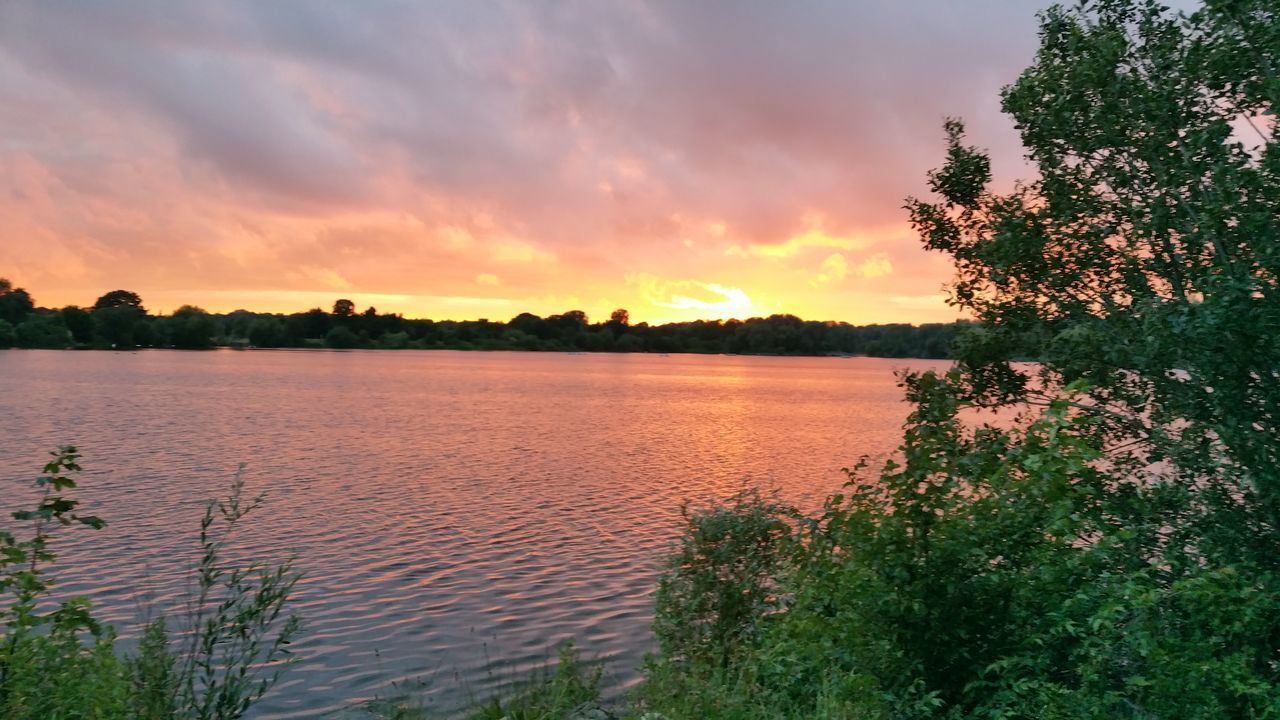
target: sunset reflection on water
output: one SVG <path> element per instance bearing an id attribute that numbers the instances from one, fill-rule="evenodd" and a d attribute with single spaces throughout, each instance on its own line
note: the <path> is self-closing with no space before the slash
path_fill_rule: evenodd
<path id="1" fill-rule="evenodd" d="M 296 649 L 303 661 L 259 708 L 259 717 L 309 717 L 388 690 L 391 681 L 423 681 L 432 707 L 447 708 L 549 659 L 558 640 L 574 636 L 586 655 L 608 658 L 610 671 L 627 681 L 650 645 L 648 627 L 656 569 L 675 532 L 680 501 L 704 502 L 752 484 L 779 491 L 788 500 L 813 508 L 845 479 L 839 471 L 865 453 L 881 459 L 896 446 L 907 409 L 891 374 L 895 368 L 937 366 L 932 362 L 871 359 L 433 352 L 181 352 L 93 353 L 15 351 L 0 353 L 0 469 L 7 479 L 33 478 L 49 449 L 66 442 L 82 447 L 86 472 L 80 495 L 110 526 L 101 532 L 78 531 L 59 538 L 61 593 L 84 593 L 127 637 L 142 607 L 164 609 L 179 596 L 193 553 L 201 501 L 224 490 L 238 462 L 247 463 L 250 489 L 269 491 L 268 503 L 241 538 L 241 553 L 278 557 L 293 551 L 304 574 L 296 603 L 308 626 Z"/>

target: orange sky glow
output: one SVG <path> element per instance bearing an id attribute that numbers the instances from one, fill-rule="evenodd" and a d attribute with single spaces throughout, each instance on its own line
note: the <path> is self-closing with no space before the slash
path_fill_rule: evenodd
<path id="1" fill-rule="evenodd" d="M 546 315 L 579 308 L 598 321 L 620 306 L 638 323 L 782 314 L 855 323 L 948 321 L 958 316 L 945 302 L 947 259 L 922 251 L 901 207 L 907 195 L 926 195 L 925 173 L 942 160 L 942 118 L 964 117 L 974 142 L 992 149 L 999 183 L 1026 173 L 1011 122 L 999 113 L 999 92 L 1032 58 L 1038 2 L 1001 0 L 787 4 L 618 1 L 614 2 L 240 3 L 5 3 L 0 10 L 0 273 L 28 290 L 42 306 L 86 305 L 111 288 L 136 290 L 153 313 L 192 303 L 210 310 L 300 311 L 350 297 L 359 307 L 439 319 L 506 319 L 525 311 Z"/>

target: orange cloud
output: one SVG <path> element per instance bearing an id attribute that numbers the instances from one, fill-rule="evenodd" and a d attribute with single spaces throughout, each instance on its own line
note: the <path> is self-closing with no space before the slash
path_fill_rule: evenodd
<path id="1" fill-rule="evenodd" d="M 955 317 L 938 294 L 951 271 L 903 228 L 902 197 L 927 194 L 925 172 L 943 159 L 940 117 L 962 115 L 999 167 L 1016 176 L 1022 164 L 1015 131 L 999 113 L 999 87 L 1014 78 L 1034 50 L 1036 0 L 958 5 L 948 1 L 761 6 L 729 25 L 711 4 L 667 2 L 573 6 L 469 5 L 466 14 L 433 9 L 200 2 L 102 7 L 52 0 L 0 5 L 0 273 L 30 290 L 42 305 L 84 304 L 118 286 L 139 292 L 156 311 L 193 303 L 210 309 L 294 310 L 330 305 L 336 294 L 408 314 L 453 318 L 561 312 L 583 299 L 593 317 L 625 305 L 636 321 L 793 312 L 811 318 L 917 322 Z"/>

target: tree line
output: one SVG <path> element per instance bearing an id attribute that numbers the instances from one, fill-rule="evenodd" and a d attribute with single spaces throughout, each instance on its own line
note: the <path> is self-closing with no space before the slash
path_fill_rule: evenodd
<path id="1" fill-rule="evenodd" d="M 360 312 L 350 299 L 338 299 L 329 311 L 319 308 L 292 314 L 257 313 L 242 309 L 219 315 L 188 304 L 165 316 L 148 313 L 139 294 L 117 289 L 100 296 L 91 307 L 39 308 L 27 291 L 0 277 L 0 348 L 93 349 L 171 348 L 182 349 L 241 348 L 428 349 L 756 354 L 761 355 L 866 355 L 878 357 L 946 358 L 951 341 L 965 322 L 922 324 L 884 324 L 857 326 L 842 322 L 805 321 L 791 314 L 741 320 L 704 320 L 656 325 L 630 322 L 628 310 L 614 310 L 607 321 L 592 323 L 580 309 L 545 317 L 523 312 L 508 321 L 415 319 L 370 307 Z"/>

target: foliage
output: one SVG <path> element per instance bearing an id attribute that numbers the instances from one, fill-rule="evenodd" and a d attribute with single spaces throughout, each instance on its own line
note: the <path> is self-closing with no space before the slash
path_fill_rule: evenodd
<path id="1" fill-rule="evenodd" d="M 185 647 L 174 649 L 162 616 L 147 625 L 135 654 L 123 655 L 116 651 L 114 631 L 94 620 L 88 600 L 78 596 L 55 603 L 51 594 L 55 584 L 48 570 L 56 558 L 50 547 L 54 529 L 77 525 L 100 529 L 106 524 L 97 517 L 77 513 L 79 502 L 66 493 L 75 488 L 80 456 L 74 446 L 58 449 L 35 483 L 43 494 L 34 509 L 15 512 L 12 519 L 32 525 L 28 538 L 7 531 L 0 532 L 0 592 L 8 595 L 0 610 L 5 629 L 0 636 L 0 716 L 9 720 L 81 718 L 152 720 L 229 720 L 240 717 L 272 686 L 287 663 L 288 643 L 300 626 L 296 616 L 280 617 L 297 577 L 289 563 L 274 567 L 254 563 L 244 568 L 226 564 L 222 556 L 225 543 L 236 524 L 262 500 L 244 501 L 242 474 L 238 474 L 228 501 L 210 503 L 201 524 L 201 560 L 197 572 L 197 593 L 189 609 Z"/>
<path id="2" fill-rule="evenodd" d="M 287 343 L 286 330 L 283 322 L 275 318 L 260 318 L 254 320 L 247 334 L 248 340 L 252 346 L 262 348 L 272 348 L 285 346 Z"/>
<path id="3" fill-rule="evenodd" d="M 146 326 L 146 314 L 134 306 L 126 304 L 95 309 L 92 314 L 94 326 L 93 337 L 95 346 L 116 349 L 125 349 L 134 347 L 140 344 L 140 330 Z"/>
<path id="4" fill-rule="evenodd" d="M 34 310 L 34 304 L 30 295 L 23 288 L 14 288 L 9 280 L 0 277 L 0 321 L 4 321 L 12 325 L 18 325 Z"/>
<path id="5" fill-rule="evenodd" d="M 324 337 L 324 343 L 325 347 L 337 349 L 350 349 L 358 347 L 360 343 L 360 338 L 350 329 L 345 326 L 336 326 L 329 330 Z"/>
<path id="6" fill-rule="evenodd" d="M 752 628 L 751 643 L 734 642 L 696 654 L 668 649 L 650 665 L 642 703 L 672 718 L 721 717 L 1024 718 L 1263 717 L 1280 709 L 1280 678 L 1274 656 L 1280 613 L 1280 578 L 1260 567 L 1177 568 L 1166 565 L 1167 510 L 1181 507 L 1183 494 L 1167 487 L 1141 488 L 1119 483 L 1107 470 L 1088 419 L 1071 410 L 1085 388 L 1073 388 L 1033 420 L 1008 430 L 962 423 L 958 373 L 903 378 L 916 409 L 908 423 L 901 464 L 891 462 L 879 475 L 852 471 L 848 494 L 830 497 L 826 509 L 773 551 L 786 559 L 750 580 L 749 594 L 773 593 L 786 601 L 761 606 L 738 626 Z M 668 598 L 658 606 L 657 627 L 676 627 L 703 612 L 706 596 L 737 588 L 740 580 L 707 565 L 707 592 Z M 791 510 L 734 503 L 702 515 L 686 532 L 687 547 L 705 521 L 747 535 L 767 517 L 787 523 Z M 674 560 L 667 577 L 690 574 L 687 562 Z"/>
<path id="7" fill-rule="evenodd" d="M 25 348 L 65 349 L 72 342 L 70 333 L 59 314 L 33 313 L 15 329 L 16 346 Z"/>
<path id="8" fill-rule="evenodd" d="M 781 606 L 772 586 L 787 559 L 784 551 L 793 534 L 790 522 L 798 513 L 775 499 L 765 500 L 756 489 L 744 489 L 722 503 L 695 513 L 686 506 L 681 509 L 686 526 L 677 549 L 671 554 L 657 591 L 654 631 L 661 650 L 669 661 L 727 665 L 740 648 L 753 642 L 760 619 Z"/>
<path id="9" fill-rule="evenodd" d="M 572 641 L 565 641 L 559 648 L 558 659 L 554 667 L 539 669 L 523 682 L 515 693 L 507 697 L 495 696 L 466 712 L 465 716 L 471 720 L 589 720 L 602 716 L 586 712 L 596 706 L 600 695 L 601 667 L 583 663 Z M 385 720 L 425 720 L 431 714 L 420 705 L 404 701 L 375 700 L 365 704 L 364 708 L 371 716 Z"/>
<path id="10" fill-rule="evenodd" d="M 947 163 L 928 177 L 940 202 L 908 201 L 912 221 L 929 248 L 950 254 L 958 271 L 951 298 L 978 320 L 955 339 L 956 370 L 902 377 L 912 409 L 898 458 L 876 473 L 853 470 L 847 492 L 833 497 L 780 552 L 789 559 L 753 582 L 787 600 L 752 617 L 754 643 L 738 644 L 726 663 L 667 650 L 650 664 L 644 702 L 668 717 L 1049 718 L 1280 718 L 1280 396 L 1280 256 L 1275 242 L 1280 195 L 1274 114 L 1280 95 L 1280 7 L 1260 0 L 1215 0 L 1191 15 L 1176 14 L 1151 1 L 1102 0 L 1044 12 L 1037 61 L 1003 95 L 1039 175 L 1002 196 L 987 189 L 992 171 L 986 153 L 964 144 L 962 123 L 947 121 Z M 700 608 L 694 595 L 659 607 L 659 627 Z M 759 520 L 740 509 L 715 522 L 749 528 Z M 999 422 L 978 423 L 981 408 L 1000 408 Z M 1043 361 L 1032 366 L 1014 362 L 1034 353 Z"/>
<path id="11" fill-rule="evenodd" d="M 239 567 L 227 567 L 222 557 L 227 543 L 243 518 L 261 505 L 266 496 L 244 497 L 243 465 L 236 475 L 228 499 L 209 503 L 200 524 L 200 560 L 196 572 L 196 592 L 187 614 L 186 645 L 177 667 L 176 707 L 184 709 L 187 717 L 203 720 L 241 717 L 251 704 L 262 697 L 273 686 L 292 659 L 289 645 L 302 627 L 299 615 L 281 615 L 299 577 L 289 561 L 273 566 L 255 562 Z"/>
<path id="12" fill-rule="evenodd" d="M 1135 479 L 1153 474 L 1142 470 L 1153 458 L 1170 461 L 1161 479 L 1180 483 L 1206 501 L 1230 501 L 1270 540 L 1254 547 L 1273 560 L 1280 537 L 1280 366 L 1280 249 L 1275 240 L 1280 224 L 1280 153 L 1273 119 L 1280 90 L 1280 12 L 1273 3 L 1239 0 L 1213 2 L 1190 16 L 1175 15 L 1154 4 L 1116 1 L 1090 3 L 1086 12 L 1052 8 L 1042 18 L 1042 45 L 1035 62 L 1004 94 L 1004 107 L 1014 118 L 1040 177 L 1003 196 L 986 189 L 990 165 L 982 152 L 963 144 L 962 125 L 948 122 L 948 163 L 929 178 L 941 201 L 908 204 L 927 247 L 952 255 L 957 269 L 952 301 L 980 319 L 983 330 L 957 344 L 968 396 L 986 404 L 1044 400 L 1045 394 L 1079 378 L 1089 381 L 1088 411 L 1109 416 L 1096 430 L 1111 447 L 1127 446 Z M 1015 368 L 1009 357 L 1028 343 L 1044 348 L 1041 365 Z"/>
<path id="13" fill-rule="evenodd" d="M 117 349 L 141 347 L 206 348 L 217 346 L 270 348 L 305 347 L 404 349 L 466 349 L 548 351 L 725 353 L 771 355 L 857 355 L 935 358 L 948 357 L 950 343 L 967 323 L 903 324 L 853 326 L 846 323 L 806 321 L 788 314 L 727 321 L 698 321 L 651 326 L 646 323 L 632 324 L 625 308 L 613 311 L 606 322 L 592 324 L 582 311 L 573 310 L 544 318 L 524 312 L 505 323 L 486 320 L 444 321 L 405 318 L 397 314 L 380 314 L 372 306 L 357 314 L 353 301 L 338 299 L 331 313 L 318 308 L 289 315 L 258 313 L 241 310 L 226 314 L 210 313 L 193 306 L 183 306 L 169 316 L 149 316 L 136 293 L 120 290 L 101 296 L 91 312 L 71 305 L 59 310 L 38 309 L 30 318 L 42 318 L 40 328 L 50 328 L 61 321 L 75 346 Z M 67 341 L 61 334 L 30 341 L 29 347 L 66 347 Z M 1030 346 L 1025 355 L 1034 356 L 1040 349 Z"/>
<path id="14" fill-rule="evenodd" d="M 205 349 L 213 347 L 215 335 L 218 331 L 217 321 L 207 312 L 199 307 L 184 305 L 174 312 L 170 320 L 169 341 L 172 347 L 182 349 Z"/>
<path id="15" fill-rule="evenodd" d="M 551 672 L 537 673 L 522 692 L 507 700 L 495 698 L 470 716 L 475 720 L 558 720 L 572 716 L 573 710 L 599 698 L 600 669 L 584 667 L 571 641 L 561 645 L 557 664 Z"/>
<path id="16" fill-rule="evenodd" d="M 72 446 L 55 451 L 35 483 L 41 494 L 34 508 L 11 513 L 14 520 L 30 524 L 31 532 L 25 539 L 9 531 L 0 531 L 0 591 L 8 596 L 0 616 L 6 626 L 0 638 L 0 705 L 6 718 L 44 718 L 57 716 L 63 708 L 91 716 L 119 714 L 124 697 L 113 685 L 117 661 L 111 650 L 112 635 L 90 616 L 88 602 L 83 598 L 70 598 L 51 608 L 46 598 L 53 584 L 45 567 L 56 559 L 49 546 L 55 530 L 77 524 L 99 529 L 106 524 L 95 516 L 78 514 L 78 502 L 65 493 L 77 486 L 74 475 L 80 471 L 78 451 Z"/>
<path id="17" fill-rule="evenodd" d="M 106 293 L 98 298 L 95 302 L 93 308 L 95 310 L 124 307 L 135 308 L 145 315 L 146 311 L 143 306 L 141 297 L 137 293 L 118 289 Z"/>
<path id="18" fill-rule="evenodd" d="M 64 323 L 68 329 L 75 344 L 82 346 L 88 345 L 92 342 L 94 326 L 92 313 L 76 306 L 65 306 L 60 312 Z"/>
<path id="19" fill-rule="evenodd" d="M 15 329 L 7 320 L 0 319 L 0 349 L 5 349 L 13 347 L 17 341 Z"/>
<path id="20" fill-rule="evenodd" d="M 355 305 L 350 299 L 339 299 L 334 303 L 332 314 L 337 317 L 352 317 L 355 313 Z"/>

